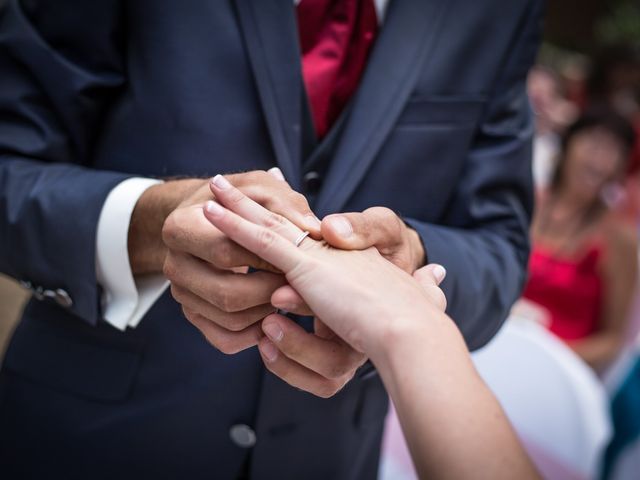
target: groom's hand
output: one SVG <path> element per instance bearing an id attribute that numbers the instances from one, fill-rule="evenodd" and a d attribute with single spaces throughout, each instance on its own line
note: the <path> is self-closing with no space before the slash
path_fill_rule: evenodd
<path id="1" fill-rule="evenodd" d="M 373 207 L 361 212 L 335 214 L 325 217 L 322 221 L 321 231 L 325 241 L 333 247 L 345 250 L 364 250 L 373 246 L 387 259 L 410 274 L 426 264 L 426 254 L 421 240 L 418 234 L 390 209 L 383 207 Z"/>
<path id="2" fill-rule="evenodd" d="M 163 272 L 171 282 L 171 293 L 182 306 L 185 316 L 201 331 L 210 343 L 226 354 L 235 353 L 255 345 L 263 335 L 259 321 L 276 310 L 270 303 L 272 293 L 287 282 L 284 276 L 262 260 L 238 245 L 212 226 L 202 215 L 202 205 L 213 196 L 208 182 L 168 216 L 162 231 L 162 237 L 167 249 Z M 314 236 L 319 237 L 320 224 L 311 211 L 305 198 L 291 189 L 287 183 L 266 172 L 257 171 L 225 177 L 246 195 L 273 212 L 287 218 L 303 230 L 309 230 Z M 247 267 L 252 267 L 261 271 L 246 274 Z"/>

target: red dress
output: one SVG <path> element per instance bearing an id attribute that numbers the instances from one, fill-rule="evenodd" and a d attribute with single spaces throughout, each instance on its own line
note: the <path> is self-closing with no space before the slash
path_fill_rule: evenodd
<path id="1" fill-rule="evenodd" d="M 523 296 L 547 309 L 550 314 L 550 330 L 564 340 L 575 340 L 589 335 L 598 330 L 600 317 L 603 306 L 603 281 L 600 270 L 600 265 L 604 250 L 600 242 L 592 242 L 584 253 L 574 258 L 560 257 L 540 246 L 534 247 L 529 264 L 529 278 L 524 291 Z"/>

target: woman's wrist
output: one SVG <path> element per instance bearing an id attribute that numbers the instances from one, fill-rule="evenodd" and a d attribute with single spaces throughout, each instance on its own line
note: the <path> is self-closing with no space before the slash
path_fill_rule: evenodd
<path id="1" fill-rule="evenodd" d="M 426 310 L 421 310 L 421 314 L 402 318 L 394 318 L 386 328 L 380 330 L 375 339 L 369 339 L 364 346 L 366 353 L 379 370 L 388 370 L 391 375 L 397 375 L 406 363 L 406 359 L 419 358 L 430 363 L 424 368 L 435 368 L 434 361 L 445 359 L 452 350 L 466 350 L 466 346 L 459 331 L 451 319 L 443 312 L 434 307 Z"/>

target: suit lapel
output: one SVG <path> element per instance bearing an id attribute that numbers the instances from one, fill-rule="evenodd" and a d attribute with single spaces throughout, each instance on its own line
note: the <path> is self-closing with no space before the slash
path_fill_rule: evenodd
<path id="1" fill-rule="evenodd" d="M 299 44 L 292 0 L 235 0 L 239 19 L 264 114 L 278 164 L 293 188 L 300 189 L 300 138 L 302 85 Z"/>
<path id="2" fill-rule="evenodd" d="M 408 98 L 437 35 L 440 22 L 447 4 L 448 0 L 390 0 L 385 22 L 370 56 L 366 70 L 353 100 L 353 104 L 344 132 L 315 206 L 316 212 L 321 216 L 341 209 L 359 184 L 396 121 Z"/>

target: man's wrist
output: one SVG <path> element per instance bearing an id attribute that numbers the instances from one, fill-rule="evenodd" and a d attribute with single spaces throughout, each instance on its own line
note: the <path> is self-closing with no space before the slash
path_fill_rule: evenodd
<path id="1" fill-rule="evenodd" d="M 186 179 L 165 182 L 148 188 L 141 196 L 135 206 L 130 221 L 128 236 L 128 244 L 129 260 L 133 274 L 161 273 L 167 249 L 162 241 L 161 233 L 164 222 L 171 212 L 177 208 L 181 203 L 200 187 L 205 184 L 207 180 L 197 179 Z"/>

